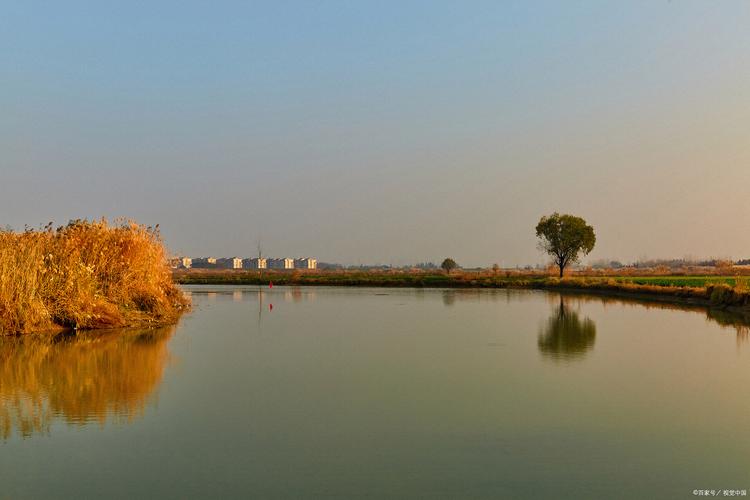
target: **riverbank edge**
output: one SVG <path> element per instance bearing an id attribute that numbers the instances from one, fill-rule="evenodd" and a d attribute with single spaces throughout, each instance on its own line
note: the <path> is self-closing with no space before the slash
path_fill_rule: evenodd
<path id="1" fill-rule="evenodd" d="M 724 284 L 711 285 L 704 287 L 674 287 L 654 285 L 642 285 L 616 281 L 611 278 L 553 278 L 505 279 L 501 277 L 495 278 L 472 279 L 454 278 L 448 275 L 442 277 L 430 276 L 419 277 L 387 276 L 378 275 L 370 278 L 362 276 L 326 279 L 325 275 L 304 276 L 282 275 L 261 278 L 247 275 L 237 276 L 221 273 L 196 275 L 184 274 L 175 276 L 175 282 L 181 285 L 252 285 L 267 286 L 271 283 L 282 286 L 332 286 L 355 287 L 395 288 L 520 289 L 554 290 L 563 292 L 636 299 L 644 301 L 657 302 L 724 310 L 750 315 L 750 290 L 740 290 Z"/>
<path id="2" fill-rule="evenodd" d="M 167 320 L 133 320 L 123 323 L 115 325 L 105 324 L 95 324 L 94 326 L 82 327 L 76 327 L 65 325 L 55 324 L 39 329 L 27 332 L 0 332 L 0 338 L 6 338 L 23 337 L 33 335 L 49 336 L 54 337 L 60 335 L 72 334 L 78 332 L 144 331 L 158 329 L 175 325 L 179 322 L 183 315 L 191 311 L 191 307 L 187 307 L 178 317 Z"/>

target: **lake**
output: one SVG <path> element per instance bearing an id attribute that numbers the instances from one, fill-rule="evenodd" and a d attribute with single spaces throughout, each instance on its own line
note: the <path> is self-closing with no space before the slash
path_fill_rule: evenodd
<path id="1" fill-rule="evenodd" d="M 750 345 L 747 326 L 733 317 L 667 306 L 541 291 L 191 286 L 194 310 L 173 327 L 145 331 L 103 332 L 0 340 L 0 498 L 383 498 L 689 498 L 696 489 L 750 490 Z"/>

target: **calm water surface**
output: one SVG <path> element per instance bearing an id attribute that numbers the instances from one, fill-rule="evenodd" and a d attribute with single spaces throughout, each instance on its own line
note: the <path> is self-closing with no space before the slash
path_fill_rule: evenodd
<path id="1" fill-rule="evenodd" d="M 746 342 L 747 327 L 726 317 L 710 318 L 705 313 L 545 292 L 323 288 L 189 287 L 196 309 L 176 327 L 139 332 L 114 332 L 0 341 L 0 498 L 206 498 L 395 497 L 496 498 L 692 498 L 694 489 L 750 489 L 750 343 Z"/>

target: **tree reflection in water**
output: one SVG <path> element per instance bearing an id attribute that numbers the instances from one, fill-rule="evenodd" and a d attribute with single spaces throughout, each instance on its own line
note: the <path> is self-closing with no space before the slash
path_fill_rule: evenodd
<path id="1" fill-rule="evenodd" d="M 456 298 L 456 292 L 453 290 L 444 290 L 442 293 L 442 300 L 444 305 L 447 306 L 451 306 L 455 304 Z"/>
<path id="2" fill-rule="evenodd" d="M 51 336 L 33 335 L 10 338 L 0 338 L 0 434 L 5 440 L 15 431 L 25 437 L 38 433 L 48 433 L 52 422 L 58 418 L 72 425 L 84 425 L 95 420 L 103 426 L 108 420 L 131 421 L 141 415 L 152 394 L 161 382 L 165 365 L 169 359 L 167 342 L 174 332 L 175 326 L 138 331 L 83 332 L 77 335 L 68 333 Z"/>
<path id="3" fill-rule="evenodd" d="M 594 345 L 596 334 L 596 325 L 590 318 L 581 319 L 577 313 L 565 304 L 561 296 L 560 302 L 554 314 L 550 316 L 538 338 L 538 348 L 543 355 L 558 360 L 569 360 L 582 358 Z"/>

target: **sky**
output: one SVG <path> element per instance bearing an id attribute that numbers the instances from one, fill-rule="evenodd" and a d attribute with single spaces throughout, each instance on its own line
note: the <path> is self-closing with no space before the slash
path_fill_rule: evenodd
<path id="1" fill-rule="evenodd" d="M 512 266 L 545 261 L 537 249 L 534 228 L 540 217 L 555 211 L 583 216 L 596 229 L 597 245 L 587 260 L 674 257 L 750 258 L 750 1 L 365 2 L 51 1 L 3 1 L 0 9 L 0 226 L 23 227 L 80 218 L 131 218 L 148 225 L 159 224 L 167 246 L 177 255 L 253 256 L 259 240 L 267 256 L 313 256 L 325 262 L 404 264 L 452 257 L 463 266 Z"/>

